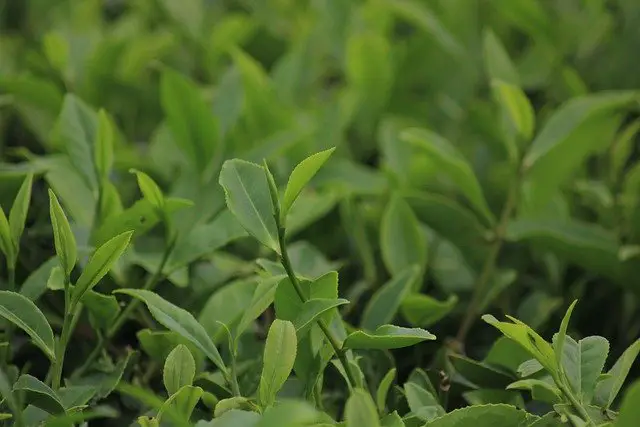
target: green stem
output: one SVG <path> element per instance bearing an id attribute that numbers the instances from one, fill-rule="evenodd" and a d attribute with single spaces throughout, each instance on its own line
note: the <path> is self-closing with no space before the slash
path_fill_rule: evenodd
<path id="1" fill-rule="evenodd" d="M 12 323 L 8 321 L 6 329 L 6 336 L 5 338 L 8 344 L 7 348 L 2 353 L 2 358 L 1 363 L 4 368 L 11 359 L 11 343 L 12 341 L 14 328 Z M 10 291 L 15 291 L 15 266 L 11 264 L 7 258 L 8 282 L 8 287 Z"/>
<path id="2" fill-rule="evenodd" d="M 100 336 L 96 345 L 93 350 L 82 365 L 73 373 L 72 377 L 75 378 L 82 376 L 86 371 L 95 361 L 101 353 L 108 342 L 117 334 L 124 323 L 139 305 L 141 301 L 137 299 L 131 299 L 125 308 L 120 313 L 113 324 L 104 335 Z M 165 249 L 160 263 L 157 269 L 147 280 L 141 289 L 148 290 L 153 290 L 164 276 L 163 270 L 166 265 L 175 243 L 175 239 L 172 240 Z"/>
<path id="3" fill-rule="evenodd" d="M 227 379 L 227 381 L 230 385 L 234 396 L 239 397 L 241 396 L 241 393 L 239 387 L 237 376 L 237 366 L 235 354 L 234 355 L 232 351 L 231 358 L 231 367 L 230 378 Z"/>
<path id="4" fill-rule="evenodd" d="M 279 232 L 279 241 L 281 256 L 281 262 L 301 302 L 305 303 L 307 300 L 303 292 L 297 277 L 293 269 L 288 253 L 285 242 L 285 229 L 280 226 L 279 213 L 278 211 L 275 216 Z M 340 361 L 346 374 L 350 387 L 355 388 L 357 384 L 355 376 L 347 359 L 346 353 L 342 348 L 342 346 L 323 320 L 319 319 L 317 323 L 332 347 L 336 355 Z"/>
<path id="5" fill-rule="evenodd" d="M 473 295 L 465 316 L 458 331 L 456 338 L 457 344 L 461 347 L 464 343 L 468 333 L 479 313 L 482 300 L 489 290 L 492 276 L 497 265 L 497 260 L 505 238 L 506 230 L 508 223 L 516 205 L 520 183 L 520 174 L 518 178 L 513 180 L 510 186 L 507 199 L 501 213 L 499 221 L 494 230 L 494 239 L 492 243 L 475 286 Z"/>
<path id="6" fill-rule="evenodd" d="M 558 382 L 559 387 L 563 393 L 568 399 L 572 405 L 587 424 L 589 426 L 595 426 L 594 422 L 591 418 L 587 411 L 584 407 L 578 400 L 571 391 L 564 383 Z"/>
<path id="7" fill-rule="evenodd" d="M 65 279 L 65 296 L 64 317 L 62 331 L 57 343 L 56 353 L 56 357 L 52 367 L 52 388 L 56 391 L 60 388 L 66 348 L 71 334 L 73 319 L 77 317 L 78 312 L 75 312 L 73 307 L 71 307 L 70 280 L 68 276 Z"/>

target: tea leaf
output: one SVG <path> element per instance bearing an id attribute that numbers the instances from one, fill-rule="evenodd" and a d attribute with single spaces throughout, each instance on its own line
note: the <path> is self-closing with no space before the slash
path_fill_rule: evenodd
<path id="1" fill-rule="evenodd" d="M 566 338 L 567 334 L 567 330 L 571 315 L 577 303 L 577 300 L 574 300 L 567 310 L 561 322 L 560 328 L 555 340 L 554 341 L 554 347 L 556 363 L 558 367 L 563 367 L 564 349 L 564 345 Z"/>
<path id="2" fill-rule="evenodd" d="M 69 277 L 77 261 L 77 252 L 76 241 L 66 216 L 56 196 L 53 191 L 49 188 L 50 214 L 54 236 L 55 248 L 65 275 Z"/>
<path id="3" fill-rule="evenodd" d="M 637 425 L 637 422 L 640 416 L 640 381 L 637 381 L 631 385 L 625 395 L 620 408 L 620 414 L 615 423 L 615 427 L 633 427 Z"/>
<path id="4" fill-rule="evenodd" d="M 162 192 L 160 188 L 150 176 L 143 172 L 133 169 L 130 171 L 136 175 L 137 181 L 139 188 L 145 199 L 149 201 L 155 208 L 162 212 L 164 208 L 164 197 Z"/>
<path id="5" fill-rule="evenodd" d="M 396 376 L 396 368 L 392 368 L 385 375 L 380 382 L 377 389 L 376 394 L 376 405 L 379 413 L 381 414 L 385 412 L 387 398 L 389 390 Z"/>
<path id="6" fill-rule="evenodd" d="M 457 372 L 469 381 L 481 387 L 500 389 L 504 388 L 513 381 L 513 377 L 503 370 L 485 363 L 479 362 L 461 355 L 452 354 L 448 357 Z"/>
<path id="7" fill-rule="evenodd" d="M 263 367 L 260 379 L 259 392 L 259 398 L 263 407 L 267 407 L 273 404 L 276 398 L 277 393 L 283 385 L 291 372 L 296 358 L 297 342 L 295 326 L 290 322 L 276 319 L 270 327 L 266 342 L 263 361 Z"/>
<path id="8" fill-rule="evenodd" d="M 452 143 L 440 136 L 426 129 L 413 128 L 406 130 L 401 133 L 401 138 L 406 141 L 427 152 L 439 165 L 441 169 L 456 185 L 480 215 L 482 215 L 488 224 L 493 224 L 495 219 L 493 214 L 488 206 L 479 183 L 471 167 L 466 160 L 458 150 Z"/>
<path id="9" fill-rule="evenodd" d="M 592 336 L 582 339 L 578 342 L 574 341 L 571 337 L 567 336 L 565 342 L 562 362 L 569 384 L 581 401 L 586 404 L 590 403 L 594 394 L 597 380 L 600 375 L 605 363 L 609 349 L 609 343 L 604 337 Z"/>
<path id="10" fill-rule="evenodd" d="M 19 247 L 20 239 L 23 233 L 30 203 L 33 179 L 33 174 L 29 173 L 23 182 L 17 194 L 9 214 L 9 218 L 8 220 L 11 231 L 11 235 L 16 255 L 19 251 Z"/>
<path id="11" fill-rule="evenodd" d="M 15 248 L 13 243 L 11 231 L 9 223 L 2 207 L 0 205 L 0 248 L 9 262 L 9 264 L 13 264 L 16 256 L 15 252 Z"/>
<path id="12" fill-rule="evenodd" d="M 286 276 L 274 276 L 263 280 L 259 283 L 254 292 L 250 303 L 242 317 L 235 332 L 236 337 L 238 337 L 244 332 L 251 322 L 258 318 L 273 302 L 278 288 L 289 280 Z"/>
<path id="13" fill-rule="evenodd" d="M 86 292 L 92 289 L 107 273 L 128 247 L 133 232 L 129 231 L 121 234 L 113 238 L 98 248 L 93 254 L 76 283 L 71 302 L 73 306 L 80 302 Z"/>
<path id="14" fill-rule="evenodd" d="M 144 302 L 154 318 L 161 324 L 170 330 L 179 334 L 190 341 L 204 353 L 224 374 L 228 371 L 217 349 L 202 326 L 198 323 L 191 313 L 167 301 L 153 292 L 141 289 L 120 289 L 113 292 L 129 295 Z"/>
<path id="15" fill-rule="evenodd" d="M 187 347 L 183 345 L 177 345 L 171 352 L 166 359 L 163 370 L 163 381 L 168 394 L 171 396 L 176 393 L 184 386 L 188 386 L 192 385 L 196 370 L 195 361 L 191 353 Z"/>
<path id="16" fill-rule="evenodd" d="M 96 134 L 94 158 L 94 162 L 98 177 L 101 182 L 107 180 L 113 164 L 114 138 L 114 133 L 111 122 L 106 112 L 102 108 L 98 113 L 98 126 Z"/>
<path id="17" fill-rule="evenodd" d="M 289 178 L 282 203 L 281 212 L 280 211 L 282 224 L 286 224 L 286 219 L 288 212 L 302 190 L 324 164 L 329 158 L 335 149 L 335 147 L 327 150 L 317 153 L 307 158 L 298 164 L 294 169 Z"/>
<path id="18" fill-rule="evenodd" d="M 413 382 L 408 382 L 404 384 L 404 390 L 408 405 L 412 413 L 419 418 L 425 421 L 430 421 L 441 416 L 445 415 L 445 411 L 432 394 L 428 391 Z"/>
<path id="19" fill-rule="evenodd" d="M 242 226 L 261 243 L 279 254 L 278 232 L 273 214 L 273 207 L 266 178 L 262 167 L 256 164 L 236 159 L 225 161 L 222 167 L 219 182 L 225 191 L 227 207 L 236 217 Z"/>
<path id="20" fill-rule="evenodd" d="M 372 297 L 365 308 L 362 316 L 361 325 L 364 329 L 373 330 L 382 325 L 392 321 L 406 295 L 410 292 L 419 276 L 419 270 L 417 266 L 411 266 L 395 276 L 381 287 Z"/>
<path id="21" fill-rule="evenodd" d="M 503 111 L 523 141 L 528 142 L 533 136 L 535 125 L 535 114 L 531 105 L 528 99 L 525 95 L 517 86 L 498 80 L 493 80 L 491 84 L 495 97 L 501 106 Z"/>
<path id="22" fill-rule="evenodd" d="M 610 408 L 619 392 L 637 357 L 640 352 L 640 340 L 636 340 L 633 344 L 628 347 L 615 363 L 612 368 L 608 371 L 609 377 L 597 383 L 594 398 L 594 403 L 605 408 Z"/>
<path id="23" fill-rule="evenodd" d="M 381 325 L 372 334 L 364 331 L 357 331 L 350 334 L 343 344 L 344 348 L 361 349 L 392 349 L 412 346 L 426 340 L 435 340 L 436 336 L 423 329 L 417 328 L 407 328 L 391 325 Z"/>
<path id="24" fill-rule="evenodd" d="M 303 336 L 318 318 L 324 313 L 332 309 L 349 303 L 349 301 L 345 299 L 334 299 L 314 298 L 308 300 L 302 305 L 300 313 L 293 323 L 298 337 Z"/>
<path id="25" fill-rule="evenodd" d="M 519 86 L 519 78 L 517 70 L 504 46 L 494 32 L 488 29 L 483 32 L 483 55 L 486 71 L 490 79 L 499 79 L 510 85 Z"/>
<path id="26" fill-rule="evenodd" d="M 380 231 L 380 247 L 385 265 L 391 276 L 396 275 L 412 265 L 418 265 L 422 271 L 427 263 L 427 242 L 422 233 L 417 219 L 410 206 L 401 197 L 393 196 L 390 201 L 383 216 Z"/>
<path id="27" fill-rule="evenodd" d="M 9 291 L 0 291 L 0 315 L 20 328 L 29 335 L 37 346 L 41 348 L 52 362 L 55 358 L 54 348 L 55 349 L 54 339 L 52 330 L 44 315 L 35 304 L 25 297 L 17 293 Z"/>
<path id="28" fill-rule="evenodd" d="M 455 410 L 430 422 L 428 427 L 452 427 L 466 425 L 489 426 L 508 426 L 527 425 L 535 421 L 538 418 L 525 412 L 525 411 L 517 409 L 513 406 L 504 404 L 493 404 L 491 405 L 478 405 Z"/>
<path id="29" fill-rule="evenodd" d="M 436 323 L 450 313 L 458 302 L 458 296 L 452 295 L 445 301 L 439 301 L 427 295 L 421 294 L 410 294 L 404 298 L 401 304 L 401 312 L 404 317 L 412 326 L 426 328 Z"/>
<path id="30" fill-rule="evenodd" d="M 345 408 L 345 415 L 346 427 L 360 427 L 364 426 L 373 427 L 380 427 L 380 422 L 377 414 L 375 405 L 369 393 L 362 389 L 355 389 L 347 401 Z"/>
<path id="31" fill-rule="evenodd" d="M 65 413 L 65 409 L 58 395 L 48 386 L 36 378 L 30 375 L 21 375 L 13 386 L 13 390 L 16 391 L 24 392 L 26 396 L 26 403 L 31 404 L 51 414 Z"/>
<path id="32" fill-rule="evenodd" d="M 186 420 L 190 418 L 192 413 L 203 394 L 204 390 L 200 387 L 188 385 L 185 385 L 178 390 L 166 400 L 158 412 L 157 418 L 160 422 L 164 413 L 169 410 L 173 409 L 178 414 Z"/>

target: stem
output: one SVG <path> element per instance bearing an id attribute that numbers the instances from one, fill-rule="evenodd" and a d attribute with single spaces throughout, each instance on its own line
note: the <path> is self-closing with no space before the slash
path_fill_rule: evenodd
<path id="1" fill-rule="evenodd" d="M 589 426 L 595 426 L 595 424 L 584 407 L 576 398 L 573 394 L 568 388 L 565 384 L 559 382 L 558 384 L 560 388 L 563 393 L 569 400 L 572 405 L 587 424 Z"/>
<path id="2" fill-rule="evenodd" d="M 96 345 L 93 350 L 82 365 L 73 373 L 72 378 L 80 377 L 95 361 L 103 350 L 107 342 L 111 340 L 119 331 L 122 326 L 132 313 L 139 305 L 141 301 L 137 299 L 131 299 L 125 308 L 120 313 L 111 327 L 107 330 L 106 334 L 99 337 Z M 167 246 L 164 252 L 160 263 L 157 269 L 147 280 L 141 289 L 148 290 L 153 290 L 164 276 L 163 271 L 171 253 L 175 243 L 175 239 L 173 239 Z"/>
<path id="3" fill-rule="evenodd" d="M 70 280 L 68 276 L 65 279 L 65 304 L 63 325 L 60 338 L 58 339 L 56 351 L 56 357 L 52 367 L 52 387 L 56 392 L 60 387 L 63 367 L 66 350 L 72 327 L 73 319 L 77 317 L 77 312 L 72 313 L 74 307 L 71 307 Z"/>
<path id="4" fill-rule="evenodd" d="M 231 367 L 230 378 L 227 379 L 231 387 L 233 395 L 238 397 L 242 396 L 240 391 L 237 376 L 237 367 L 235 354 L 232 351 L 231 358 Z"/>
<path id="5" fill-rule="evenodd" d="M 12 322 L 7 322 L 6 333 L 5 338 L 8 344 L 5 351 L 2 352 L 2 365 L 4 368 L 11 359 L 11 343 L 12 341 L 14 328 Z M 8 282 L 8 287 L 10 291 L 15 291 L 15 265 L 12 265 L 7 258 Z"/>
<path id="6" fill-rule="evenodd" d="M 279 232 L 279 242 L 281 254 L 281 262 L 298 296 L 303 303 L 307 301 L 303 293 L 300 284 L 292 266 L 285 243 L 285 228 L 280 225 L 279 213 L 275 213 L 275 217 Z M 349 363 L 347 359 L 346 354 L 338 340 L 329 329 L 325 322 L 321 318 L 316 322 L 329 342 L 342 365 L 347 377 L 350 388 L 356 387 L 357 383 Z"/>
<path id="7" fill-rule="evenodd" d="M 474 292 L 466 314 L 462 322 L 456 337 L 457 344 L 462 346 L 466 338 L 469 331 L 477 317 L 481 308 L 482 299 L 487 293 L 491 284 L 490 280 L 497 265 L 498 257 L 504 241 L 507 226 L 516 204 L 520 182 L 520 173 L 518 173 L 518 177 L 512 181 L 505 204 L 502 210 L 499 221 L 494 230 L 494 239 L 490 247 L 479 277 L 474 288 Z"/>

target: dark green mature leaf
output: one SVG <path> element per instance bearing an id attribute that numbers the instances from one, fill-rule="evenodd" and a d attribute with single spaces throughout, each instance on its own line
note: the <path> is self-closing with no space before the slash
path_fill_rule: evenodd
<path id="1" fill-rule="evenodd" d="M 170 330 L 179 334 L 190 341 L 204 353 L 224 374 L 228 371 L 215 345 L 204 329 L 196 320 L 191 313 L 167 301 L 153 292 L 147 290 L 137 289 L 119 289 L 114 292 L 129 295 L 144 302 L 155 319 L 161 324 Z"/>
<path id="2" fill-rule="evenodd" d="M 527 425 L 535 421 L 537 417 L 529 414 L 510 405 L 500 404 L 492 404 L 490 405 L 477 405 L 455 410 L 426 424 L 425 427 L 451 427 L 471 425 L 484 426 L 514 426 Z"/>
<path id="3" fill-rule="evenodd" d="M 346 427 L 360 427 L 364 426 L 371 427 L 380 427 L 380 422 L 375 405 L 369 393 L 362 389 L 355 389 L 347 401 L 345 408 L 345 415 Z"/>
<path id="4" fill-rule="evenodd" d="M 400 196 L 393 196 L 390 201 L 384 213 L 380 230 L 380 246 L 383 260 L 387 269 L 392 276 L 399 274 L 405 269 L 414 265 L 418 265 L 422 271 L 427 263 L 427 240 L 423 235 L 416 217 L 411 208 Z"/>
<path id="5" fill-rule="evenodd" d="M 411 266 L 393 277 L 393 278 L 382 286 L 372 297 L 365 308 L 361 321 L 361 325 L 364 329 L 373 330 L 382 325 L 392 321 L 406 295 L 410 292 L 419 276 L 419 268 L 416 266 Z"/>
<path id="6" fill-rule="evenodd" d="M 219 181 L 225 192 L 227 206 L 246 230 L 264 245 L 278 253 L 280 252 L 277 229 L 274 217 L 274 211 L 266 178 L 262 167 L 256 164 L 237 159 L 225 161 L 222 167 Z"/>
<path id="7" fill-rule="evenodd" d="M 31 273 L 23 283 L 19 293 L 33 301 L 35 301 L 47 290 L 47 281 L 51 274 L 52 269 L 59 266 L 59 260 L 54 256 L 40 265 L 37 269 L 33 270 Z"/>
<path id="8" fill-rule="evenodd" d="M 424 421 L 430 421 L 441 416 L 445 415 L 446 411 L 442 407 L 437 400 L 431 393 L 415 383 L 411 382 L 404 383 L 404 390 L 408 405 L 413 414 Z"/>
<path id="9" fill-rule="evenodd" d="M 318 318 L 328 311 L 335 308 L 349 303 L 349 301 L 345 299 L 335 299 L 315 298 L 307 300 L 302 306 L 300 313 L 293 323 L 298 337 L 303 336 Z"/>
<path id="10" fill-rule="evenodd" d="M 53 333 L 51 328 L 44 315 L 33 302 L 22 295 L 11 291 L 0 291 L 0 315 L 17 326 L 29 335 L 35 344 L 42 349 L 52 362 L 55 358 L 55 347 Z"/>
<path id="11" fill-rule="evenodd" d="M 159 330 L 141 329 L 136 335 L 142 349 L 151 360 L 159 364 L 163 364 L 170 353 L 177 345 L 182 344 L 186 345 L 189 349 L 194 357 L 196 364 L 196 372 L 203 370 L 205 359 L 204 353 L 191 341 L 175 332 L 166 330 Z"/>
<path id="12" fill-rule="evenodd" d="M 81 301 L 86 292 L 92 289 L 108 272 L 128 247 L 133 231 L 129 231 L 121 234 L 111 239 L 102 245 L 94 252 L 76 283 L 71 302 L 72 306 L 74 306 Z"/>
<path id="13" fill-rule="evenodd" d="M 539 379 L 527 378 L 509 384 L 506 388 L 508 390 L 529 390 L 534 400 L 546 402 L 553 404 L 556 404 L 562 402 L 562 392 L 553 384 L 551 379 L 547 381 Z"/>
<path id="14" fill-rule="evenodd" d="M 513 382 L 514 377 L 503 370 L 485 363 L 476 361 L 461 355 L 451 354 L 448 358 L 457 372 L 469 381 L 481 387 L 500 389 L 504 388 L 508 385 Z"/>
<path id="15" fill-rule="evenodd" d="M 0 248 L 9 262 L 9 263 L 13 263 L 16 256 L 13 241 L 12 239 L 10 226 L 5 213 L 0 205 Z"/>
<path id="16" fill-rule="evenodd" d="M 160 89 L 161 103 L 166 116 L 167 123 L 175 141 L 186 155 L 193 166 L 202 174 L 211 165 L 214 158 L 221 155 L 223 148 L 216 119 L 207 105 L 195 83 L 184 76 L 170 69 L 164 68 L 161 78 Z"/>
<path id="17" fill-rule="evenodd" d="M 495 220 L 494 216 L 488 206 L 479 183 L 473 170 L 464 157 L 452 143 L 437 134 L 425 129 L 414 128 L 406 130 L 400 135 L 402 139 L 411 143 L 425 151 L 437 162 L 441 169 L 457 186 L 462 193 L 477 211 L 489 224 L 493 224 Z"/>
<path id="18" fill-rule="evenodd" d="M 445 301 L 439 301 L 427 295 L 421 294 L 410 294 L 403 299 L 401 306 L 401 312 L 403 316 L 412 326 L 426 328 L 436 323 L 450 313 L 458 302 L 458 296 L 452 295 Z"/>
<path id="19" fill-rule="evenodd" d="M 275 402 L 276 394 L 284 384 L 292 370 L 296 358 L 297 346 L 296 330 L 292 322 L 276 319 L 270 327 L 265 346 L 262 373 L 260 377 L 259 394 L 259 398 L 263 407 L 271 406 Z"/>
<path id="20" fill-rule="evenodd" d="M 13 390 L 16 391 L 24 392 L 26 396 L 26 403 L 31 404 L 51 414 L 65 413 L 65 409 L 59 397 L 54 390 L 36 378 L 30 375 L 21 375 L 13 386 Z"/>
<path id="21" fill-rule="evenodd" d="M 411 346 L 427 340 L 435 340 L 436 336 L 423 329 L 417 328 L 406 328 L 393 325 L 381 325 L 374 332 L 370 333 L 363 331 L 357 331 L 350 334 L 342 345 L 346 348 L 361 349 L 393 349 Z"/>
<path id="22" fill-rule="evenodd" d="M 282 203 L 280 214 L 281 214 L 281 223 L 285 225 L 288 212 L 302 190 L 329 158 L 335 149 L 335 148 L 334 148 L 317 153 L 307 158 L 298 164 L 294 169 L 289 178 Z"/>
<path id="23" fill-rule="evenodd" d="M 184 345 L 178 345 L 170 352 L 165 362 L 163 370 L 163 382 L 168 395 L 171 396 L 176 393 L 184 386 L 188 386 L 192 385 L 196 370 L 195 361 L 189 349 Z"/>
<path id="24" fill-rule="evenodd" d="M 597 383 L 594 398 L 594 403 L 605 408 L 610 408 L 623 385 L 626 378 L 637 357 L 640 352 L 640 338 L 630 345 L 607 373 L 609 377 Z"/>
<path id="25" fill-rule="evenodd" d="M 640 417 L 640 381 L 635 381 L 625 395 L 620 410 L 620 414 L 615 424 L 616 427 L 635 427 Z"/>
<path id="26" fill-rule="evenodd" d="M 510 85 L 518 86 L 520 81 L 516 67 L 511 60 L 505 47 L 492 30 L 486 29 L 483 35 L 483 56 L 486 70 L 488 76 L 491 80 L 498 79 Z"/>
<path id="27" fill-rule="evenodd" d="M 89 291 L 85 293 L 82 301 L 89 313 L 92 324 L 96 327 L 105 330 L 111 326 L 117 317 L 121 310 L 117 300 L 114 295 L 106 295 L 93 291 Z"/>
<path id="28" fill-rule="evenodd" d="M 49 188 L 50 212 L 50 216 L 53 229 L 55 246 L 56 252 L 60 260 L 61 265 L 68 278 L 77 261 L 77 250 L 76 241 L 66 216 L 56 196 L 53 191 Z"/>
<path id="29" fill-rule="evenodd" d="M 31 198 L 31 194 L 33 179 L 33 174 L 29 173 L 23 182 L 17 194 L 9 214 L 8 220 L 14 247 L 16 255 L 19 251 L 19 247 L 20 239 L 24 230 L 27 215 Z"/>

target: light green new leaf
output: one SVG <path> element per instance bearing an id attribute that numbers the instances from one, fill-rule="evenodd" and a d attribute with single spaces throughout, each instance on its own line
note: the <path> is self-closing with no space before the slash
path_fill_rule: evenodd
<path id="1" fill-rule="evenodd" d="M 631 385 L 625 395 L 620 408 L 620 414 L 615 423 L 615 427 L 636 427 L 639 419 L 640 419 L 640 381 L 637 381 Z"/>
<path id="2" fill-rule="evenodd" d="M 6 372 L 0 367 L 0 395 L 13 414 L 18 414 L 22 409 L 18 403 L 16 397 L 13 393 L 11 388 L 11 384 Z"/>
<path id="3" fill-rule="evenodd" d="M 480 185 L 472 168 L 467 161 L 455 146 L 449 141 L 437 134 L 426 129 L 414 128 L 405 130 L 401 133 L 400 138 L 427 152 L 438 165 L 440 170 L 448 176 L 456 185 L 479 214 L 490 224 L 495 223 L 495 218 L 488 205 L 485 199 Z"/>
<path id="4" fill-rule="evenodd" d="M 583 404 L 590 404 L 594 394 L 596 383 L 603 369 L 609 350 L 609 343 L 605 338 L 598 336 L 592 336 L 581 339 L 578 343 L 569 336 L 567 336 L 565 341 L 563 353 L 562 365 L 570 386 Z"/>
<path id="5" fill-rule="evenodd" d="M 298 337 L 304 336 L 308 330 L 319 317 L 330 310 L 339 306 L 344 305 L 349 303 L 349 301 L 345 299 L 336 299 L 314 298 L 306 301 L 302 306 L 299 314 L 293 323 Z"/>
<path id="6" fill-rule="evenodd" d="M 525 426 L 535 421 L 537 417 L 515 407 L 511 405 L 503 404 L 491 404 L 483 405 L 471 406 L 455 410 L 428 423 L 427 427 L 458 427 L 470 425 L 479 426 L 502 426 Z"/>
<path id="7" fill-rule="evenodd" d="M 224 374 L 228 371 L 215 345 L 204 329 L 196 320 L 191 313 L 167 301 L 153 292 L 147 290 L 137 289 L 121 289 L 114 292 L 129 295 L 144 302 L 154 318 L 161 324 L 170 330 L 177 333 L 190 341 L 206 355 Z"/>
<path id="8" fill-rule="evenodd" d="M 199 89 L 193 81 L 171 69 L 165 68 L 161 76 L 160 91 L 161 104 L 165 114 L 167 123 L 174 140 L 188 158 L 191 164 L 202 174 L 209 166 L 216 156 L 220 156 L 223 149 L 216 118 L 202 96 Z"/>
<path id="9" fill-rule="evenodd" d="M 417 328 L 406 328 L 393 325 L 382 325 L 376 329 L 372 334 L 364 331 L 357 331 L 350 334 L 345 341 L 343 345 L 344 348 L 361 349 L 390 349 L 401 348 L 411 346 L 427 340 L 435 340 L 436 336 L 423 329 Z"/>
<path id="10" fill-rule="evenodd" d="M 169 410 L 172 409 L 186 420 L 190 419 L 192 413 L 203 394 L 204 390 L 200 387 L 188 385 L 185 385 L 178 390 L 166 400 L 158 412 L 157 417 L 159 422 L 162 418 L 164 413 Z"/>
<path id="11" fill-rule="evenodd" d="M 501 322 L 491 315 L 484 315 L 481 319 L 500 330 L 503 334 L 517 343 L 525 349 L 543 365 L 547 371 L 553 375 L 557 375 L 558 371 L 558 366 L 552 346 L 529 327 L 516 319 L 508 317 L 515 323 Z"/>
<path id="12" fill-rule="evenodd" d="M 107 273 L 128 247 L 133 232 L 129 231 L 121 234 L 111 239 L 97 249 L 90 259 L 76 283 L 72 298 L 72 306 L 75 306 L 81 300 L 85 293 L 93 288 Z"/>
<path id="13" fill-rule="evenodd" d="M 290 400 L 281 403 L 276 406 L 270 408 L 265 411 L 262 417 L 253 427 L 301 427 L 305 426 L 314 427 L 324 427 L 328 426 L 318 420 L 322 419 L 321 415 L 313 406 L 306 402 Z"/>
<path id="14" fill-rule="evenodd" d="M 401 308 L 401 312 L 404 317 L 412 326 L 426 328 L 436 323 L 447 315 L 454 308 L 458 301 L 458 297 L 454 295 L 449 296 L 446 301 L 439 301 L 425 294 L 410 294 L 402 300 Z"/>
<path id="15" fill-rule="evenodd" d="M 346 427 L 361 427 L 365 426 L 370 427 L 380 427 L 380 422 L 375 405 L 369 393 L 362 389 L 355 389 L 347 401 L 345 408 L 345 415 Z"/>
<path id="16" fill-rule="evenodd" d="M 277 393 L 284 384 L 292 370 L 295 361 L 297 349 L 297 344 L 296 331 L 294 325 L 290 322 L 277 319 L 271 325 L 266 341 L 263 362 L 263 367 L 260 379 L 259 392 L 259 398 L 263 407 L 271 406 L 275 401 Z"/>
<path id="17" fill-rule="evenodd" d="M 486 363 L 474 360 L 461 355 L 451 354 L 448 358 L 458 374 L 459 374 L 467 380 L 483 388 L 502 389 L 513 381 L 513 376 L 499 367 L 490 365 Z"/>
<path id="18" fill-rule="evenodd" d="M 77 250 L 76 241 L 66 216 L 56 196 L 53 191 L 49 188 L 50 210 L 50 214 L 54 237 L 55 248 L 63 269 L 68 278 L 77 262 Z"/>
<path id="19" fill-rule="evenodd" d="M 640 339 L 629 346 L 619 358 L 608 372 L 610 376 L 597 383 L 594 399 L 595 404 L 606 408 L 610 408 L 622 387 L 627 376 L 640 351 Z"/>
<path id="20" fill-rule="evenodd" d="M 274 210 L 265 173 L 263 167 L 256 164 L 237 159 L 225 161 L 222 167 L 219 180 L 220 185 L 224 188 L 228 208 L 236 217 L 242 226 L 261 243 L 280 254 L 278 238 L 278 232 L 273 214 Z"/>
<path id="21" fill-rule="evenodd" d="M 361 327 L 368 330 L 374 330 L 379 326 L 388 323 L 392 321 L 406 295 L 410 292 L 419 276 L 419 268 L 416 266 L 411 266 L 398 274 L 376 291 L 369 301 L 363 312 L 361 323 Z"/>
<path id="22" fill-rule="evenodd" d="M 234 332 L 236 338 L 242 334 L 250 324 L 250 323 L 256 319 L 273 303 L 278 288 L 284 283 L 288 283 L 289 279 L 283 275 L 275 276 L 262 280 L 255 289 L 251 301 L 239 322 L 238 326 Z"/>
<path id="23" fill-rule="evenodd" d="M 19 247 L 20 239 L 24 230 L 31 197 L 33 178 L 33 174 L 29 173 L 23 182 L 17 194 L 10 211 L 8 220 L 11 231 L 11 235 L 13 242 L 14 248 L 16 255 L 19 251 Z"/>
<path id="24" fill-rule="evenodd" d="M 282 203 L 281 210 L 281 223 L 285 225 L 288 212 L 302 190 L 324 164 L 329 158 L 335 149 L 335 147 L 327 150 L 317 153 L 307 158 L 298 164 L 294 169 L 289 178 Z"/>
<path id="25" fill-rule="evenodd" d="M 503 112 L 524 142 L 529 142 L 533 136 L 535 125 L 535 114 L 531 104 L 523 91 L 516 86 L 499 80 L 493 80 L 491 85 L 495 98 L 501 106 Z"/>
<path id="26" fill-rule="evenodd" d="M 25 393 L 25 403 L 33 405 L 51 414 L 65 413 L 64 406 L 56 392 L 48 386 L 33 376 L 24 374 L 20 376 L 13 386 L 13 390 Z"/>
<path id="27" fill-rule="evenodd" d="M 53 333 L 51 328 L 44 315 L 32 301 L 17 293 L 9 291 L 0 291 L 0 316 L 15 324 L 29 335 L 37 346 L 41 348 L 44 352 L 51 360 L 55 360 L 55 355 L 54 351 L 55 347 Z"/>
<path id="28" fill-rule="evenodd" d="M 557 334 L 553 343 L 556 363 L 561 369 L 563 366 L 562 362 L 564 357 L 564 346 L 567 335 L 567 331 L 570 318 L 575 307 L 577 303 L 577 300 L 574 300 L 567 310 L 561 322 L 558 334 Z"/>
<path id="29" fill-rule="evenodd" d="M 131 168 L 131 172 L 136 175 L 137 181 L 139 188 L 145 199 L 146 199 L 158 210 L 162 211 L 164 207 L 164 197 L 162 192 L 160 188 L 154 180 L 150 176 L 143 172 Z"/>
<path id="30" fill-rule="evenodd" d="M 114 138 L 114 131 L 110 120 L 105 110 L 101 109 L 98 113 L 98 128 L 97 128 L 94 152 L 94 162 L 98 176 L 100 181 L 107 180 L 113 164 Z"/>
<path id="31" fill-rule="evenodd" d="M 511 85 L 519 86 L 519 78 L 517 69 L 511 60 L 505 47 L 492 30 L 486 29 L 483 35 L 483 51 L 484 63 L 487 74 L 490 79 L 499 79 Z"/>
<path id="32" fill-rule="evenodd" d="M 427 241 L 421 230 L 417 219 L 410 206 L 400 196 L 393 196 L 390 201 L 383 215 L 380 231 L 380 247 L 383 260 L 387 269 L 391 275 L 396 275 L 412 265 L 418 265 L 422 271 L 427 263 Z"/>
<path id="33" fill-rule="evenodd" d="M 408 405 L 413 414 L 424 421 L 430 421 L 438 417 L 445 415 L 445 411 L 434 396 L 427 390 L 415 383 L 411 382 L 404 383 L 404 390 Z"/>
<path id="34" fill-rule="evenodd" d="M 405 427 L 405 422 L 404 424 L 403 420 L 397 412 L 398 411 L 395 411 L 383 417 L 380 422 L 381 422 L 381 427 Z"/>
<path id="35" fill-rule="evenodd" d="M 382 414 L 385 412 L 386 404 L 388 393 L 395 377 L 397 372 L 396 368 L 391 368 L 387 373 L 382 379 L 379 384 L 376 393 L 376 405 L 379 413 Z"/>
<path id="36" fill-rule="evenodd" d="M 16 255 L 15 253 L 15 249 L 12 238 L 11 229 L 5 213 L 0 205 L 0 248 L 4 254 L 10 264 L 14 264 Z"/>
<path id="37" fill-rule="evenodd" d="M 181 387 L 192 385 L 196 370 L 195 361 L 193 356 L 189 350 L 185 345 L 180 344 L 173 349 L 169 354 L 165 362 L 163 370 L 163 381 L 166 391 L 170 396 L 178 392 Z"/>

